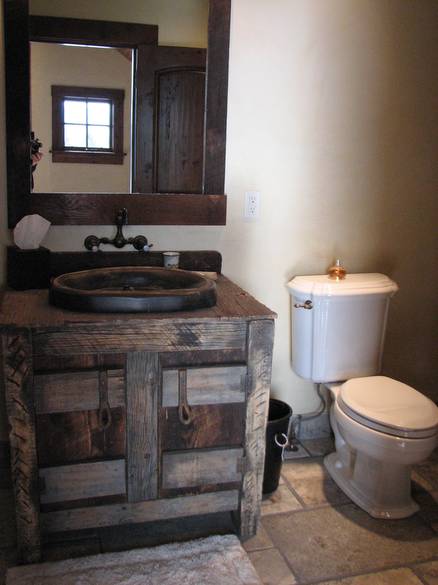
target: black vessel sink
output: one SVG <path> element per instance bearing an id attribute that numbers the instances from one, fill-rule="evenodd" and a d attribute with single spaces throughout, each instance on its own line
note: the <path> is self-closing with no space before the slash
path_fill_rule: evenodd
<path id="1" fill-rule="evenodd" d="M 214 282 L 198 274 L 183 270 L 132 266 L 134 267 L 121 267 L 101 268 L 69 273 L 54 278 L 51 284 L 50 297 L 51 303 L 59 307 L 72 310 L 90 312 L 160 312 L 190 310 L 214 306 L 216 302 L 216 287 Z"/>

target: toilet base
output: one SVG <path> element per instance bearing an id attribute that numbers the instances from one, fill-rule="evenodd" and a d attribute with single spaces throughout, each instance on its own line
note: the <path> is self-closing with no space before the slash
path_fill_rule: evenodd
<path id="1" fill-rule="evenodd" d="M 355 471 L 351 466 L 345 464 L 339 457 L 337 451 L 328 455 L 324 459 L 324 463 L 325 467 L 332 478 L 338 486 L 353 502 L 373 517 L 383 519 L 399 519 L 408 517 L 419 511 L 419 506 L 414 502 L 410 496 L 410 489 L 405 495 L 403 503 L 399 501 L 399 505 L 393 506 L 385 504 L 381 506 L 377 505 L 375 500 L 368 495 L 364 490 L 359 487 L 358 483 L 354 478 Z M 406 479 L 410 487 L 410 469 L 406 468 L 403 470 L 399 468 L 399 472 L 406 474 Z M 363 469 L 369 468 L 362 460 Z M 382 475 L 380 479 L 386 479 Z M 356 465 L 360 462 L 355 461 Z"/>

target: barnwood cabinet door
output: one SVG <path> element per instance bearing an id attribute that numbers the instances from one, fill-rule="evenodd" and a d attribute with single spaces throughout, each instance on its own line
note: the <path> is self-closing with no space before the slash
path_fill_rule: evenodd
<path id="1" fill-rule="evenodd" d="M 247 365 L 223 365 L 217 366 L 164 369 L 162 375 L 162 398 L 160 410 L 160 450 L 161 456 L 160 497 L 170 497 L 183 494 L 213 492 L 224 490 L 239 489 L 242 479 L 242 465 L 245 431 L 245 392 L 247 381 Z"/>
<path id="2" fill-rule="evenodd" d="M 96 505 L 110 501 L 126 501 L 125 461 L 126 453 L 125 427 L 126 423 L 125 373 L 123 369 L 112 369 L 101 367 L 97 369 L 35 373 L 34 378 L 34 404 L 36 416 L 36 430 L 41 511 L 60 510 L 73 507 Z"/>

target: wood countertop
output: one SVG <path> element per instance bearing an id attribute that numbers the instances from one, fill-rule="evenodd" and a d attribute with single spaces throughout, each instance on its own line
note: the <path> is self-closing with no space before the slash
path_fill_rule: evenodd
<path id="1" fill-rule="evenodd" d="M 175 323 L 220 320 L 228 321 L 239 320 L 245 321 L 267 319 L 274 319 L 277 315 L 226 277 L 219 275 L 216 282 L 217 288 L 217 305 L 213 307 L 191 311 L 183 311 L 168 313 L 84 313 L 58 308 L 49 304 L 48 295 L 48 290 L 6 291 L 2 293 L 0 309 L 0 327 L 9 329 L 14 327 L 40 329 L 64 328 L 73 329 L 77 326 L 88 325 L 105 326 L 109 323 L 135 326 L 136 322 L 140 325 L 152 321 L 171 321 Z"/>

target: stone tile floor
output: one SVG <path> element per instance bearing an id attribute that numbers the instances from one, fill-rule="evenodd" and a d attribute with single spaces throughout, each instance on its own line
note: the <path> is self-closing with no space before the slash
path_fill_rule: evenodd
<path id="1" fill-rule="evenodd" d="M 421 507 L 420 512 L 410 518 L 402 520 L 376 520 L 356 506 L 338 489 L 323 467 L 323 455 L 333 450 L 331 439 L 315 439 L 303 442 L 298 453 L 288 455 L 283 466 L 279 489 L 269 498 L 263 501 L 261 526 L 256 536 L 244 545 L 264 584 L 269 585 L 317 584 L 326 585 L 438 585 L 438 449 L 426 463 L 416 466 L 413 474 L 413 495 Z"/>
<path id="2" fill-rule="evenodd" d="M 263 501 L 261 525 L 256 536 L 244 544 L 249 556 L 265 585 L 438 585 L 438 449 L 427 462 L 415 467 L 413 474 L 413 494 L 421 508 L 419 513 L 408 519 L 395 521 L 375 520 L 349 501 L 327 475 L 322 463 L 323 455 L 333 449 L 330 439 L 313 439 L 302 443 L 297 452 L 289 453 L 283 467 L 279 488 L 271 497 Z M 157 544 L 167 541 L 171 531 L 174 540 L 201 537 L 212 532 L 227 533 L 233 530 L 229 515 L 213 515 L 202 519 L 190 519 L 182 521 L 165 521 L 152 525 L 141 525 L 64 535 L 61 541 L 54 540 L 45 543 L 44 558 L 50 560 Z M 0 469 L 0 585 L 4 585 L 6 566 L 15 563 L 13 507 L 7 469 Z"/>

